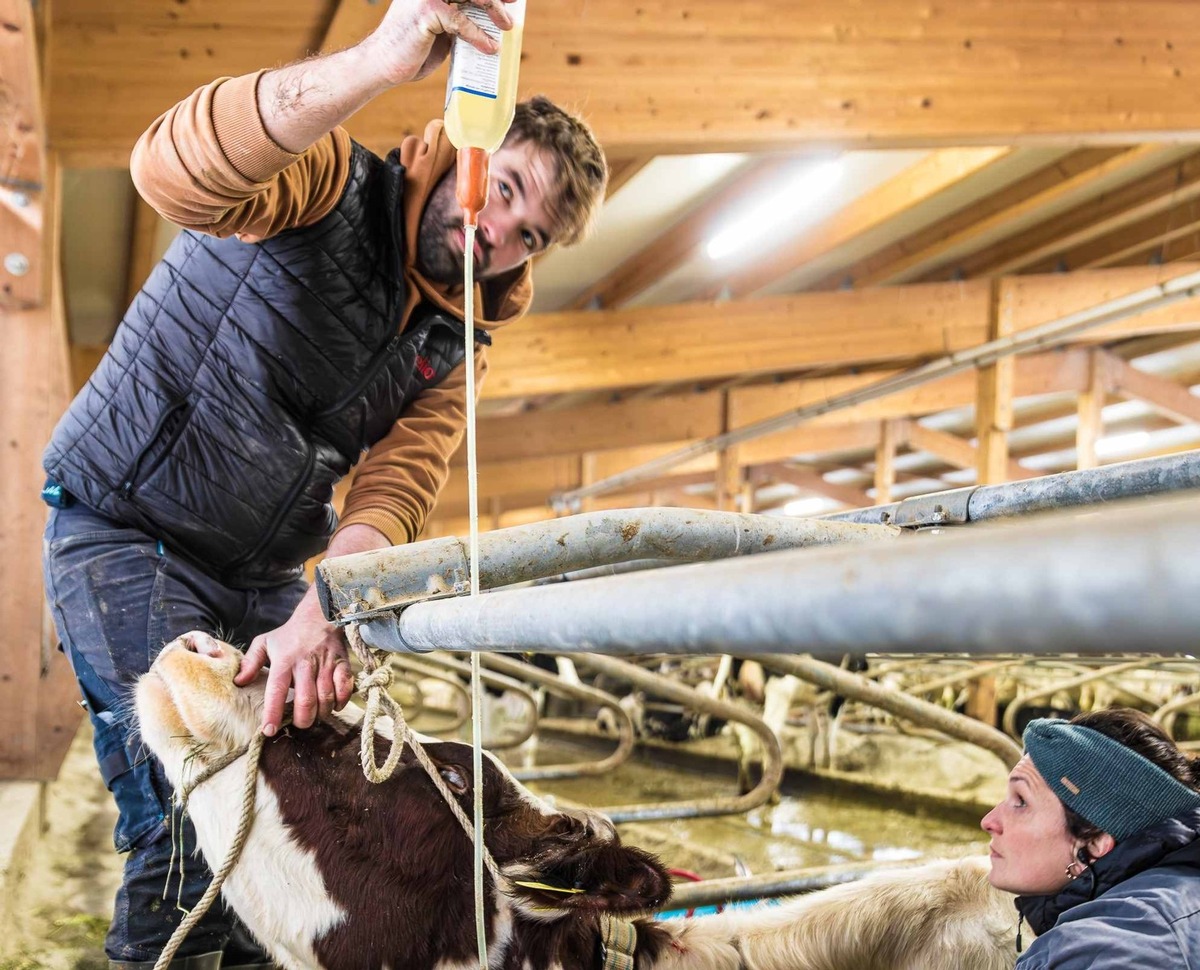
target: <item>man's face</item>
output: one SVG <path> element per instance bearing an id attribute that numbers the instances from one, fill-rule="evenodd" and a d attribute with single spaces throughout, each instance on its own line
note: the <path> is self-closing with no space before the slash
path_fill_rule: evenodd
<path id="1" fill-rule="evenodd" d="M 554 162 L 546 152 L 530 142 L 506 143 L 490 157 L 488 203 L 479 215 L 475 244 L 475 278 L 479 280 L 493 278 L 510 271 L 549 246 L 552 241 L 552 223 L 544 202 L 551 188 Z M 455 171 L 453 167 L 439 182 L 427 202 L 419 225 L 417 265 L 428 278 L 447 284 L 462 283 L 464 234 L 461 211 L 455 197 Z"/>

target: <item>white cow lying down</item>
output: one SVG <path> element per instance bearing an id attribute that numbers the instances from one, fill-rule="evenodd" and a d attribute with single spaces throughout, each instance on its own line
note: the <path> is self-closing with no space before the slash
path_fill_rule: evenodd
<path id="1" fill-rule="evenodd" d="M 523 787 L 489 755 L 484 759 L 485 842 L 506 877 L 536 884 L 496 894 L 489 878 L 485 904 L 491 970 L 602 970 L 601 924 L 610 917 L 628 920 L 636 939 L 635 970 L 1006 970 L 1015 960 L 1015 912 L 1010 897 L 989 887 L 983 859 L 937 864 L 878 876 L 785 902 L 686 920 L 657 921 L 637 913 L 660 908 L 670 891 L 669 877 L 652 855 L 621 843 L 610 823 L 597 813 L 556 811 Z M 470 842 L 409 751 L 391 781 L 372 786 L 359 768 L 359 728 L 350 718 L 334 717 L 303 731 L 289 729 L 263 744 L 255 818 L 243 855 L 224 886 L 225 898 L 280 964 L 290 970 L 449 970 L 470 965 L 475 951 Z M 137 705 L 143 737 L 176 786 L 213 760 L 246 744 L 260 725 L 264 680 L 243 690 L 232 684 L 242 656 L 235 648 L 195 632 L 170 643 L 138 686 Z M 221 865 L 236 828 L 245 757 L 195 789 L 187 804 L 209 867 Z M 469 746 L 430 739 L 426 748 L 469 815 L 473 780 Z"/>

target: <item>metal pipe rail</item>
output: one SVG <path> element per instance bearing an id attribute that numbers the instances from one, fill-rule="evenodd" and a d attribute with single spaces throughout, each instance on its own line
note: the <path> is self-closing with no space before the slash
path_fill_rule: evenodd
<path id="1" fill-rule="evenodd" d="M 1100 468 L 1067 472 L 1002 484 L 971 486 L 918 496 L 893 503 L 821 516 L 819 520 L 894 525 L 908 528 L 970 523 L 1046 511 L 1200 488 L 1200 450 L 1167 456 L 1116 463 Z"/>
<path id="2" fill-rule="evenodd" d="M 481 671 L 481 682 L 485 685 L 509 692 L 520 698 L 529 713 L 523 724 L 508 736 L 484 741 L 486 748 L 501 749 L 516 747 L 525 742 L 536 731 L 538 718 L 536 698 L 523 684 L 509 677 L 490 671 Z M 471 675 L 471 665 L 453 657 L 432 655 L 400 655 L 395 661 L 414 673 L 452 683 L 457 680 L 456 675 L 469 679 Z"/>
<path id="3" fill-rule="evenodd" d="M 396 651 L 460 650 L 619 653 L 677 653 L 806 652 L 839 656 L 849 652 L 1010 654 L 1014 652 L 1051 655 L 1082 652 L 1185 654 L 1195 651 L 1200 619 L 1200 599 L 1194 589 L 1200 551 L 1200 502 L 1174 500 L 1108 510 L 1098 516 L 1055 515 L 1005 523 L 1005 527 L 918 533 L 911 541 L 799 550 L 473 597 L 415 604 L 399 615 L 373 617 L 359 628 L 372 647 Z"/>
<path id="4" fill-rule="evenodd" d="M 596 671 L 629 683 L 651 694 L 724 719 L 745 724 L 758 736 L 763 746 L 762 770 L 759 782 L 744 795 L 691 800 L 659 804 L 607 807 L 600 809 L 614 822 L 621 822 L 705 817 L 746 812 L 766 802 L 778 787 L 783 775 L 783 761 L 779 740 L 773 731 L 758 717 L 744 708 L 700 693 L 624 660 L 602 655 L 584 655 L 579 661 Z"/>
<path id="5" fill-rule="evenodd" d="M 1023 754 L 1021 748 L 1001 732 L 982 723 L 934 704 L 882 686 L 866 678 L 810 657 L 749 654 L 745 656 L 779 673 L 791 674 L 817 686 L 862 703 L 879 708 L 923 727 L 933 728 L 946 735 L 966 741 L 996 755 L 1008 769 L 1014 766 Z"/>
<path id="6" fill-rule="evenodd" d="M 587 685 L 568 683 L 551 673 L 502 655 L 495 654 L 481 656 L 481 664 L 504 672 L 515 678 L 526 678 L 555 693 L 568 698 L 587 701 L 609 709 L 613 712 L 618 733 L 617 746 L 613 752 L 600 761 L 546 765 L 512 770 L 513 775 L 520 781 L 555 779 L 584 776 L 598 776 L 614 769 L 628 759 L 634 748 L 634 728 L 628 712 L 620 706 L 619 699 L 608 693 Z"/>
<path id="7" fill-rule="evenodd" d="M 479 536 L 480 588 L 496 588 L 591 567 L 643 560 L 705 561 L 791 548 L 895 539 L 901 533 L 893 527 L 724 512 L 667 508 L 645 508 L 589 513 L 484 533 Z M 469 554 L 465 538 L 447 537 L 327 559 L 315 568 L 318 593 L 326 618 L 339 623 L 356 622 L 415 603 L 462 594 L 469 590 Z"/>
<path id="8" fill-rule="evenodd" d="M 1017 715 L 1030 701 L 1047 698 L 1060 691 L 1068 691 L 1094 681 L 1101 680 L 1129 671 L 1142 669 L 1164 663 L 1178 662 L 1178 658 L 1144 657 L 1136 660 L 1123 662 L 1086 673 L 1015 698 L 1006 708 L 1002 721 L 1003 730 L 1010 736 L 1017 739 L 1016 724 Z M 1139 702 L 1153 706 L 1158 702 L 1139 691 L 1117 684 L 1116 689 Z"/>
<path id="9" fill-rule="evenodd" d="M 861 879 L 873 873 L 928 864 L 928 858 L 906 862 L 893 862 L 865 861 L 778 871 L 768 874 L 745 877 L 731 877 L 676 884 L 667 905 L 668 910 L 684 909 L 817 891 Z"/>

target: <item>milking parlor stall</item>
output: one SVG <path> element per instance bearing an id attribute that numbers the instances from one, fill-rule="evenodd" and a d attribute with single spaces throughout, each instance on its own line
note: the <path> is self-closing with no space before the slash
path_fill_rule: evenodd
<path id="1" fill-rule="evenodd" d="M 1200 209 L 1200 18 L 1191 0 L 872 0 L 794 5 L 709 1 L 530 0 L 498 84 L 521 99 L 541 93 L 585 117 L 607 157 L 608 181 L 593 233 L 582 243 L 534 255 L 530 312 L 498 333 L 446 483 L 411 543 L 308 562 L 323 614 L 351 640 L 358 690 L 341 720 L 310 731 L 382 733 L 337 785 L 368 800 L 316 821 L 338 846 L 383 813 L 368 863 L 322 860 L 310 901 L 287 853 L 262 848 L 269 825 L 307 851 L 287 793 L 331 784 L 328 770 L 289 768 L 315 750 L 296 726 L 264 741 L 253 717 L 211 781 L 170 766 L 180 734 L 146 723 L 198 829 L 227 815 L 229 832 L 201 844 L 234 909 L 329 905 L 342 916 L 285 931 L 273 956 L 284 966 L 341 968 L 329 926 L 405 919 L 439 940 L 444 916 L 427 859 L 428 896 L 391 900 L 391 881 L 353 908 L 338 882 L 405 860 L 417 789 L 462 878 L 454 904 L 471 946 L 441 951 L 445 966 L 478 966 L 477 941 L 496 966 L 652 967 L 707 931 L 747 966 L 796 966 L 814 933 L 834 951 L 820 967 L 893 966 L 848 941 L 897 933 L 912 920 L 887 887 L 921 900 L 931 927 L 987 928 L 980 955 L 903 966 L 1012 967 L 1017 911 L 986 889 L 988 839 L 978 820 L 1001 799 L 1028 721 L 1126 705 L 1146 713 L 1187 750 L 1200 745 L 1200 594 Z M 139 196 L 130 177 L 130 150 L 155 118 L 205 83 L 352 47 L 381 26 L 388 0 L 0 0 L 0 630 L 0 969 L 100 968 L 123 860 L 112 845 L 116 811 L 95 764 L 94 733 L 47 606 L 41 562 L 47 510 L 42 453 L 59 418 L 101 361 L 123 316 L 181 231 Z M 444 67 L 374 98 L 343 123 L 353 140 L 380 157 L 453 107 Z M 530 807 L 580 853 L 606 852 L 604 868 L 487 821 L 474 794 Z M 232 710 L 258 690 L 235 688 L 226 631 L 205 629 L 170 654 L 223 672 L 212 690 Z M 967 880 L 977 911 L 903 888 Z M 596 944 L 537 936 L 563 912 L 597 933 Z M 370 966 L 419 966 L 411 936 Z M 744 911 L 756 930 L 751 944 L 727 915 Z M 474 929 L 484 883 L 490 924 Z M 133 684 L 114 717 L 134 718 Z M 332 496 L 340 510 L 354 472 Z"/>

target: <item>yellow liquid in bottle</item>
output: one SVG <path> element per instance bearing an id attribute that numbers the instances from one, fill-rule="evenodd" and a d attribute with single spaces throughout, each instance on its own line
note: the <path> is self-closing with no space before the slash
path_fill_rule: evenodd
<path id="1" fill-rule="evenodd" d="M 501 48 L 498 55 L 483 55 L 460 40 L 456 40 L 444 115 L 445 131 L 455 148 L 481 148 L 490 153 L 500 147 L 507 133 L 514 114 L 520 59 L 523 24 L 518 21 L 511 30 L 499 32 Z"/>

